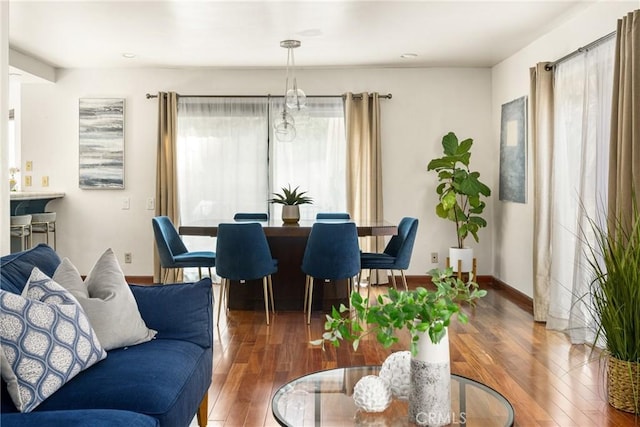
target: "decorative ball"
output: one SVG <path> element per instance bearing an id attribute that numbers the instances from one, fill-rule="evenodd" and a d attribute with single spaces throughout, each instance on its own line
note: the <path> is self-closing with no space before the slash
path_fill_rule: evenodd
<path id="1" fill-rule="evenodd" d="M 361 409 L 368 412 L 382 412 L 390 405 L 392 397 L 387 381 L 375 375 L 368 375 L 363 377 L 355 384 L 353 396 L 356 406 Z"/>
<path id="2" fill-rule="evenodd" d="M 386 358 L 379 373 L 379 376 L 387 381 L 394 397 L 401 400 L 408 400 L 410 391 L 410 373 L 411 351 L 402 351 L 400 352 L 395 352 Z"/>

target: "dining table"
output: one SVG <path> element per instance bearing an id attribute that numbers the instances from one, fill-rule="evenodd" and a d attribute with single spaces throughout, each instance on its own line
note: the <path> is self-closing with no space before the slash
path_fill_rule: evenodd
<path id="1" fill-rule="evenodd" d="M 271 251 L 272 257 L 278 261 L 278 270 L 272 277 L 275 306 L 276 310 L 295 311 L 303 311 L 305 275 L 301 269 L 302 261 L 308 237 L 315 222 L 332 223 L 355 222 L 359 237 L 376 236 L 389 236 L 397 234 L 397 225 L 384 221 L 359 221 L 338 219 L 316 220 L 301 219 L 296 224 L 285 224 L 279 219 L 271 218 L 267 221 L 220 219 L 205 219 L 189 222 L 179 226 L 179 234 L 185 236 L 203 236 L 216 237 L 219 223 L 237 223 L 256 222 L 262 225 Z M 230 309 L 257 310 L 264 310 L 264 303 L 261 280 L 252 280 L 244 283 L 232 282 L 229 291 L 228 305 Z M 313 309 L 327 311 L 341 303 L 348 303 L 347 287 L 339 283 L 314 286 Z"/>

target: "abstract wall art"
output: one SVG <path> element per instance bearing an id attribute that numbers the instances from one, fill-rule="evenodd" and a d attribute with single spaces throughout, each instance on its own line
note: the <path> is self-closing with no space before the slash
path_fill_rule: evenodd
<path id="1" fill-rule="evenodd" d="M 519 203 L 526 203 L 526 180 L 527 176 L 526 163 L 527 141 L 527 97 L 524 96 L 502 105 L 501 114 L 500 153 L 499 194 L 499 200 L 508 201 Z"/>
<path id="2" fill-rule="evenodd" d="M 79 103 L 79 186 L 83 189 L 124 189 L 124 108 L 125 100 L 121 98 L 80 98 Z"/>

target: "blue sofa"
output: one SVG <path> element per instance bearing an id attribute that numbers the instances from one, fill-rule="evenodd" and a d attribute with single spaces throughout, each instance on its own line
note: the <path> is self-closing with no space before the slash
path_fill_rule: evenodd
<path id="1" fill-rule="evenodd" d="M 143 286 L 130 285 L 141 314 L 148 327 L 158 331 L 156 339 L 137 345 L 108 351 L 105 359 L 81 372 L 29 413 L 18 413 L 7 391 L 6 383 L 2 380 L 0 419 L 1 427 L 22 426 L 89 426 L 93 427 L 120 426 L 134 427 L 153 426 L 180 427 L 188 426 L 197 413 L 199 426 L 207 425 L 208 389 L 211 383 L 213 350 L 212 321 L 212 282 L 207 278 L 196 283 L 186 284 Z M 0 258 L 0 288 L 20 294 L 35 266 L 51 278 L 61 261 L 57 254 L 48 246 L 41 244 L 32 249 Z"/>

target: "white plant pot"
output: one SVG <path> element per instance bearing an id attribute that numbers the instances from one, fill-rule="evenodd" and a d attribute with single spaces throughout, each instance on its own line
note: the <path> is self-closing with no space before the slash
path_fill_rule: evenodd
<path id="1" fill-rule="evenodd" d="M 452 414 L 450 385 L 451 381 L 448 330 L 439 343 L 433 345 L 427 333 L 422 334 L 418 342 L 418 352 L 416 356 L 411 358 L 410 376 L 411 380 L 409 399 L 409 421 L 421 426 L 441 426 L 450 424 Z"/>
<path id="2" fill-rule="evenodd" d="M 461 272 L 471 272 L 473 269 L 473 248 L 464 248 L 450 247 L 449 252 L 450 266 L 453 267 L 453 272 L 458 272 L 458 260 L 462 260 L 461 268 Z"/>
<path id="3" fill-rule="evenodd" d="M 293 224 L 298 223 L 300 218 L 299 205 L 283 205 L 282 210 L 282 219 L 285 224 Z"/>

